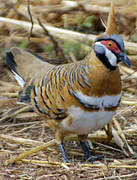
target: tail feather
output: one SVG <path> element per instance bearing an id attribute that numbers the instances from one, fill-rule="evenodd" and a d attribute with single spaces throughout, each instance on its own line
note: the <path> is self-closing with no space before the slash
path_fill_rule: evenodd
<path id="1" fill-rule="evenodd" d="M 13 73 L 15 78 L 21 87 L 24 87 L 25 83 L 24 79 L 18 74 L 14 71 L 12 70 L 11 70 Z"/>
<path id="2" fill-rule="evenodd" d="M 14 70 L 12 71 L 16 72 L 16 67 L 17 65 L 15 61 L 14 62 L 14 57 L 12 53 L 11 52 L 7 52 L 6 55 L 6 65 L 11 69 L 9 70 Z"/>
<path id="3" fill-rule="evenodd" d="M 12 72 L 13 73 L 15 78 L 21 87 L 24 87 L 25 83 L 24 79 L 20 76 L 22 75 L 19 75 L 16 69 L 17 64 L 16 63 L 14 60 L 14 57 L 12 53 L 11 52 L 7 52 L 6 57 L 6 64 Z"/>

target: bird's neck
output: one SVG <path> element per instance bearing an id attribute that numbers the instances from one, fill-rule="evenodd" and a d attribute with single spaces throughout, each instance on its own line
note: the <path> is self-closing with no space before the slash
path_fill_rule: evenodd
<path id="1" fill-rule="evenodd" d="M 114 94 L 112 95 L 119 94 L 121 91 L 121 84 L 119 68 L 118 67 L 114 70 L 112 71 L 105 66 L 98 58 L 94 52 L 95 51 L 91 51 L 91 52 L 87 57 L 85 60 L 85 63 L 87 67 L 88 74 L 88 78 L 91 84 L 95 87 L 97 87 L 97 91 L 96 89 L 97 94 L 100 94 L 100 97 L 103 93 L 110 94 Z"/>

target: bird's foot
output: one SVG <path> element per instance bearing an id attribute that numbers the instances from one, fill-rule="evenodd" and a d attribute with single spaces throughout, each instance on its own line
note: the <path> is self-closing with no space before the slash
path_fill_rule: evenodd
<path id="1" fill-rule="evenodd" d="M 64 163 L 71 163 L 72 165 L 72 161 L 68 159 L 65 159 L 63 158 Z"/>
<path id="2" fill-rule="evenodd" d="M 93 155 L 87 156 L 85 155 L 83 159 L 87 161 L 88 162 L 94 163 L 93 162 L 102 160 L 104 157 L 103 155 L 95 156 L 91 156 Z"/>
<path id="3" fill-rule="evenodd" d="M 92 162 L 100 160 L 102 160 L 103 156 L 102 155 L 98 156 L 92 156 L 90 151 L 89 148 L 89 147 L 86 141 L 80 141 L 80 144 L 84 152 L 84 156 L 83 160 L 86 160 L 88 162 Z"/>

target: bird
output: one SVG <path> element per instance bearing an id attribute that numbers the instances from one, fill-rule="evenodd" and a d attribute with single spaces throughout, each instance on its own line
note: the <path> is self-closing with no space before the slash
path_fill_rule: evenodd
<path id="1" fill-rule="evenodd" d="M 124 42 L 121 36 L 117 32 L 117 28 L 115 20 L 113 0 L 111 1 L 111 5 L 109 13 L 105 32 L 99 35 L 93 43 L 91 51 L 83 60 L 71 63 L 56 66 L 43 60 L 43 58 L 34 53 L 29 50 L 12 47 L 6 54 L 6 64 L 19 84 L 22 88 L 22 91 L 18 93 L 20 101 L 31 104 L 34 110 L 42 116 L 46 121 L 55 134 L 55 138 L 58 145 L 64 161 L 67 162 L 71 162 L 67 154 L 64 143 L 64 137 L 68 136 L 71 134 L 76 134 L 79 142 L 84 152 L 84 159 L 90 162 L 93 162 L 101 158 L 97 156 L 93 156 L 87 143 L 87 137 L 90 132 L 101 129 L 111 121 L 120 103 L 122 94 L 121 90 L 122 88 L 119 68 L 118 63 L 121 62 L 130 68 L 130 61 L 125 51 Z"/>

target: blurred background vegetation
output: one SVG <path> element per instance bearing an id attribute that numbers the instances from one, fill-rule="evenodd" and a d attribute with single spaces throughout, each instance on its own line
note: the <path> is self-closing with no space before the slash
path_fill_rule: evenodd
<path id="1" fill-rule="evenodd" d="M 121 105 L 117 112 L 116 118 L 121 126 L 116 128 L 116 122 L 114 127 L 118 132 L 116 135 L 118 141 L 115 139 L 108 145 L 93 143 L 97 153 L 104 154 L 105 158 L 104 162 L 94 167 L 75 165 L 68 170 L 66 166 L 59 165 L 59 167 L 52 164 L 45 165 L 39 164 L 22 164 L 15 166 L 5 166 L 5 161 L 10 158 L 39 144 L 54 138 L 49 128 L 45 125 L 45 121 L 30 109 L 30 108 L 18 103 L 18 92 L 20 89 L 15 80 L 5 65 L 5 54 L 10 48 L 14 46 L 22 48 L 27 48 L 41 56 L 47 61 L 53 64 L 61 64 L 83 59 L 89 52 L 92 46 L 92 43 L 98 34 L 102 33 L 105 29 L 103 23 L 106 24 L 107 19 L 110 6 L 110 0 L 34 0 L 0 0 L 0 161 L 1 165 L 0 170 L 0 179 L 32 179 L 58 179 L 103 179 L 107 177 L 110 179 L 137 179 L 137 163 L 136 159 L 137 145 L 137 0 L 114 0 L 116 16 L 116 20 L 118 27 L 118 32 L 126 42 L 126 50 L 128 55 L 131 60 L 131 69 L 120 64 L 120 69 L 123 85 L 123 93 Z M 50 148 L 47 150 L 39 153 L 38 156 L 34 155 L 34 159 L 42 160 L 61 161 L 61 157 L 56 148 Z M 77 154 L 83 153 L 70 147 L 69 152 L 73 157 Z M 22 137 L 22 144 L 20 140 L 13 137 Z M 31 17 L 27 10 L 30 6 Z M 40 24 L 46 25 L 44 30 Z M 112 168 L 109 168 L 109 163 L 112 163 Z M 35 143 L 30 143 L 31 140 L 35 140 Z M 32 21 L 33 23 L 33 28 L 31 33 Z M 135 152 L 133 156 L 132 151 Z"/>

